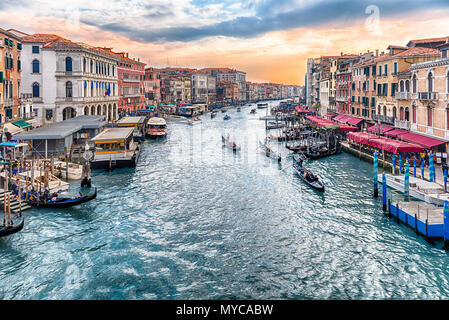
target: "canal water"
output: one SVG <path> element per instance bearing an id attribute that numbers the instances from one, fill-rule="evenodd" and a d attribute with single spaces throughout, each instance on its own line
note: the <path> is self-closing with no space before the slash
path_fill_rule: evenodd
<path id="1" fill-rule="evenodd" d="M 0 299 L 434 299 L 449 298 L 449 256 L 437 246 L 431 246 L 409 229 L 382 215 L 381 200 L 372 198 L 372 165 L 344 153 L 334 157 L 305 163 L 321 177 L 327 188 L 325 194 L 318 193 L 306 186 L 293 172 L 289 152 L 281 143 L 271 142 L 273 149 L 281 151 L 284 157 L 281 165 L 257 151 L 258 140 L 265 138 L 264 122 L 257 119 L 266 112 L 250 115 L 250 107 L 244 107 L 240 113 L 230 109 L 231 120 L 224 122 L 221 111 L 215 119 L 206 114 L 201 124 L 190 126 L 183 122 L 170 121 L 168 125 L 169 134 L 165 142 L 145 141 L 137 168 L 94 172 L 93 180 L 100 190 L 96 200 L 74 208 L 59 210 L 31 210 L 25 212 L 26 224 L 22 232 L 0 240 Z M 228 134 L 243 147 L 237 154 L 221 146 L 221 134 Z"/>

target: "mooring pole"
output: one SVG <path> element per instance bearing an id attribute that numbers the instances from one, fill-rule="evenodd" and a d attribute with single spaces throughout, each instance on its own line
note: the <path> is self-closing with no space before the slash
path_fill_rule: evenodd
<path id="1" fill-rule="evenodd" d="M 443 212 L 444 218 L 444 235 L 443 233 L 444 239 L 444 248 L 445 250 L 449 250 L 449 203 L 446 199 L 446 201 L 444 201 L 444 208 Z"/>
<path id="2" fill-rule="evenodd" d="M 409 164 L 408 159 L 405 164 L 405 168 L 404 185 L 404 201 L 408 202 L 409 200 Z"/>
<path id="3" fill-rule="evenodd" d="M 387 208 L 387 189 L 386 176 L 384 172 L 382 175 L 382 182 L 383 200 L 383 211 L 385 212 Z"/>
<path id="4" fill-rule="evenodd" d="M 374 182 L 374 196 L 375 198 L 378 197 L 378 155 L 377 150 L 374 154 Z"/>

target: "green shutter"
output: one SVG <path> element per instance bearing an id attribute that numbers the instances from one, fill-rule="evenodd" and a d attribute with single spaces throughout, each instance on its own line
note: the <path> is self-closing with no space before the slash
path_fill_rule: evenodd
<path id="1" fill-rule="evenodd" d="M 0 72 L 0 83 L 3 83 L 4 79 L 3 78 L 3 72 Z"/>

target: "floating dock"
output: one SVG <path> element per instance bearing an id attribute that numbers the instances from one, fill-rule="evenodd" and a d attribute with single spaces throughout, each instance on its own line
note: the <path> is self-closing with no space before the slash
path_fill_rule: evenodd
<path id="1" fill-rule="evenodd" d="M 401 222 L 410 227 L 417 233 L 430 240 L 444 240 L 444 221 L 443 208 L 431 204 L 420 202 L 412 201 L 410 202 L 403 202 L 393 203 L 389 202 L 388 214 L 399 222 Z"/>
<path id="2" fill-rule="evenodd" d="M 444 206 L 444 201 L 449 200 L 449 193 L 445 193 L 443 187 L 439 184 L 431 182 L 410 176 L 409 179 L 409 192 L 410 196 L 421 201 L 439 206 Z M 398 176 L 390 174 L 385 174 L 388 187 L 403 193 L 404 191 L 405 180 L 405 175 Z M 382 184 L 382 174 L 378 174 L 378 181 Z"/>

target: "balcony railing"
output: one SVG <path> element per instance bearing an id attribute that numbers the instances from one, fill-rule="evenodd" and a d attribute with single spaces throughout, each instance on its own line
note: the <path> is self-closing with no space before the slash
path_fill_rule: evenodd
<path id="1" fill-rule="evenodd" d="M 406 120 L 399 120 L 395 119 L 394 124 L 396 128 L 404 129 L 409 130 L 410 128 L 410 122 Z"/>
<path id="2" fill-rule="evenodd" d="M 421 100 L 429 101 L 434 100 L 438 100 L 438 92 L 419 92 L 418 95 L 418 99 Z"/>
<path id="3" fill-rule="evenodd" d="M 410 100 L 411 98 L 411 94 L 408 92 L 396 92 L 395 97 L 396 99 L 401 100 Z"/>
<path id="4" fill-rule="evenodd" d="M 348 100 L 348 98 L 346 97 L 336 97 L 336 101 L 341 102 L 347 102 Z"/>
<path id="5" fill-rule="evenodd" d="M 375 114 L 374 116 L 373 114 L 373 120 L 382 122 L 394 125 L 395 123 L 395 119 L 394 117 L 390 117 L 383 115 L 379 115 Z"/>

